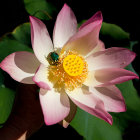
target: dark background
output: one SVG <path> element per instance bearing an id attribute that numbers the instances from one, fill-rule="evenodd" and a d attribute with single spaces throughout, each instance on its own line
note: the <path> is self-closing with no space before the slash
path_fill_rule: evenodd
<path id="1" fill-rule="evenodd" d="M 139 40 L 140 36 L 140 8 L 135 8 L 131 9 L 127 7 L 120 9 L 122 8 L 116 8 L 112 6 L 104 8 L 94 8 L 95 4 L 94 4 L 89 0 L 84 1 L 79 3 L 75 3 L 75 0 L 58 0 L 47 0 L 53 2 L 58 8 L 60 10 L 65 2 L 72 8 L 77 18 L 78 22 L 82 21 L 81 20 L 90 18 L 94 13 L 100 10 L 103 14 L 104 21 L 109 23 L 113 23 L 118 25 L 124 29 L 126 31 L 130 33 L 132 41 Z M 25 11 L 24 6 L 22 0 L 6 0 L 0 3 L 0 36 L 4 35 L 5 33 L 10 32 L 18 25 L 29 21 L 29 16 L 27 12 Z M 46 126 L 44 125 L 39 131 L 30 138 L 30 140 L 36 140 L 34 139 L 42 140 L 46 140 L 46 139 L 50 140 L 58 139 L 64 140 L 65 139 L 75 139 L 82 140 L 83 138 L 77 134 L 71 126 L 70 126 L 66 129 L 65 129 L 58 125 L 50 126 Z M 140 125 L 132 123 L 126 131 L 126 132 L 123 136 L 123 140 L 128 140 L 133 138 L 135 140 L 139 140 L 140 138 L 139 134 L 140 130 Z M 133 63 L 134 68 L 137 73 L 140 73 L 139 63 L 140 53 L 140 43 L 138 43 L 138 44 L 134 46 L 134 50 L 137 54 L 137 56 Z M 140 82 L 133 81 L 136 88 L 139 92 L 139 96 L 140 94 Z M 54 24 L 53 24 L 46 26 L 52 30 Z M 55 21 L 56 15 L 54 15 L 53 21 L 49 21 L 54 23 Z M 112 44 L 113 47 L 116 44 Z"/>

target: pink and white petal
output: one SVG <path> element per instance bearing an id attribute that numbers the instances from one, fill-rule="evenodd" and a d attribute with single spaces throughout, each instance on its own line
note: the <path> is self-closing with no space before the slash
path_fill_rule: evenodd
<path id="1" fill-rule="evenodd" d="M 104 51 L 105 50 L 105 46 L 103 42 L 100 40 L 99 39 L 98 43 L 94 49 L 86 55 L 85 59 L 92 54 L 93 54 L 100 51 Z"/>
<path id="2" fill-rule="evenodd" d="M 88 87 L 84 87 L 81 89 L 82 88 L 78 88 L 72 91 L 67 91 L 67 93 L 71 100 L 78 106 L 82 109 L 91 114 L 95 116 L 104 120 L 110 124 L 112 124 L 112 118 L 110 114 L 105 110 L 103 101 L 98 98 L 95 95 L 90 92 L 89 91 Z"/>
<path id="3" fill-rule="evenodd" d="M 108 49 L 107 49 L 104 51 L 97 52 L 87 57 L 86 60 L 88 64 L 89 71 L 101 69 L 108 68 L 123 68 L 125 67 L 133 61 L 136 55 L 135 53 L 129 50 L 124 48 L 113 47 Z"/>
<path id="4" fill-rule="evenodd" d="M 39 61 L 45 65 L 48 64 L 48 61 L 46 61 L 46 57 L 47 57 L 49 53 L 53 51 L 53 45 L 48 32 L 46 27 L 44 23 L 40 20 L 32 16 L 30 16 L 31 30 L 31 36 L 32 46 L 35 54 Z"/>
<path id="5" fill-rule="evenodd" d="M 105 110 L 107 110 L 109 112 L 124 112 L 126 111 L 126 107 L 124 99 L 120 91 L 117 87 L 113 85 L 114 86 L 102 87 L 92 87 L 88 88 L 90 89 L 90 93 L 91 92 L 94 94 L 104 102 Z"/>
<path id="6" fill-rule="evenodd" d="M 72 50 L 76 51 L 80 54 L 84 56 L 85 56 L 89 53 L 95 48 L 98 43 L 99 39 L 99 32 L 101 27 L 102 21 L 102 19 L 95 21 L 94 22 L 89 24 L 80 30 L 74 35 L 70 38 L 70 39 L 62 49 L 62 54 L 65 51 Z"/>
<path id="7" fill-rule="evenodd" d="M 84 83 L 84 85 L 94 87 L 101 87 L 113 85 L 122 83 L 123 82 L 127 82 L 125 81 L 131 80 L 136 78 L 139 79 L 139 77 L 134 73 L 130 71 L 124 69 L 116 68 L 110 68 L 106 69 L 103 69 L 92 71 L 89 72 L 86 80 Z"/>
<path id="8" fill-rule="evenodd" d="M 96 12 L 89 20 L 88 20 L 79 27 L 79 31 L 80 30 L 89 24 L 98 20 L 103 20 L 102 14 L 101 11 Z"/>
<path id="9" fill-rule="evenodd" d="M 86 79 L 84 83 L 83 84 L 89 87 L 92 86 L 90 87 L 95 87 L 97 85 L 102 84 L 96 80 L 95 77 L 95 71 L 89 71 Z"/>
<path id="10" fill-rule="evenodd" d="M 97 84 L 99 85 L 95 85 L 99 87 L 99 86 L 103 87 L 101 86 L 107 86 L 112 85 L 119 84 L 123 82 L 125 82 L 129 80 L 135 79 L 135 78 L 139 79 L 139 77 L 134 73 L 130 71 L 124 69 L 116 68 L 108 68 L 110 69 L 106 69 L 96 70 L 95 72 L 95 76 L 94 74 L 96 81 L 100 82 Z"/>
<path id="11" fill-rule="evenodd" d="M 67 128 L 70 123 L 73 119 L 74 118 L 77 111 L 77 107 L 70 99 L 70 111 L 67 117 L 59 123 L 61 125 L 65 128 Z"/>
<path id="12" fill-rule="evenodd" d="M 56 92 L 53 88 L 51 91 L 49 90 L 40 89 L 40 95 L 39 93 L 40 101 L 41 105 L 44 116 L 44 118 L 46 125 L 50 125 L 55 124 L 63 120 L 69 113 L 70 109 L 70 105 L 68 97 L 65 92 L 57 93 L 59 92 Z"/>
<path id="13" fill-rule="evenodd" d="M 105 111 L 103 102 L 100 102 L 100 104 L 98 104 L 94 107 L 96 108 L 94 109 L 83 104 L 75 100 L 73 100 L 74 103 L 82 109 L 91 114 L 105 121 L 111 125 L 112 125 L 113 121 L 112 116 L 106 111 Z"/>
<path id="14" fill-rule="evenodd" d="M 77 32 L 77 21 L 75 16 L 73 12 L 67 4 L 64 4 L 63 8 L 62 9 L 58 15 L 57 18 L 54 29 L 53 36 L 54 47 L 57 48 L 62 48 L 64 45 L 70 38 L 72 36 Z"/>
<path id="15" fill-rule="evenodd" d="M 29 52 L 24 52 L 24 51 L 22 52 L 17 52 L 13 53 L 8 56 L 2 61 L 0 65 L 1 69 L 2 69 L 8 73 L 13 79 L 19 82 L 27 84 L 35 84 L 32 79 L 32 78 L 34 75 L 36 71 L 40 64 L 40 63 L 35 56 L 35 55 Z"/>
<path id="16" fill-rule="evenodd" d="M 53 88 L 53 84 L 54 83 L 50 82 L 49 78 L 49 74 L 48 67 L 42 64 L 41 64 L 36 73 L 34 77 L 33 76 L 33 81 L 41 88 L 48 90 L 51 90 Z"/>
<path id="17" fill-rule="evenodd" d="M 95 53 L 99 51 L 104 51 L 105 49 L 105 45 L 100 39 L 97 45 L 93 51 L 93 53 Z"/>

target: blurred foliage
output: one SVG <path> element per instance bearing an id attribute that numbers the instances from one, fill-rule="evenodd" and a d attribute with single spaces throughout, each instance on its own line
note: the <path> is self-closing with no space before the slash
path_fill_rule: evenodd
<path id="1" fill-rule="evenodd" d="M 47 20 L 51 19 L 54 13 L 55 12 L 57 11 L 55 6 L 46 0 L 24 0 L 24 3 L 26 11 L 31 15 L 41 19 L 43 20 Z"/>
<path id="2" fill-rule="evenodd" d="M 31 41 L 30 37 L 31 39 L 30 34 L 30 23 L 25 23 L 21 25 L 14 29 L 14 32 L 13 30 L 12 34 L 15 40 L 17 40 L 19 42 L 28 46 L 31 46 Z"/>
<path id="3" fill-rule="evenodd" d="M 2 73 L 2 70 L 0 68 L 0 86 L 2 86 L 4 79 L 4 77 Z"/>
<path id="4" fill-rule="evenodd" d="M 1 61 L 8 55 L 14 52 L 19 51 L 28 51 L 32 52 L 32 49 L 28 46 L 30 46 L 30 25 L 29 23 L 25 23 L 23 24 L 18 27 L 11 33 L 9 33 L 1 38 L 0 43 L 0 61 Z"/>
<path id="5" fill-rule="evenodd" d="M 127 112 L 121 113 L 110 113 L 113 117 L 114 122 L 112 126 L 100 119 L 95 117 L 80 109 L 78 109 L 77 113 L 73 121 L 72 120 L 71 126 L 81 135 L 87 140 L 91 140 L 95 139 L 96 140 L 122 140 L 122 135 L 129 124 L 130 121 L 140 123 L 140 100 L 138 96 L 137 92 L 133 85 L 132 81 L 129 81 L 122 84 L 116 86 L 118 86 L 118 87 L 121 91 L 125 99 L 127 107 Z M 30 24 L 28 23 L 24 23 L 16 28 L 13 32 L 7 34 L 0 39 L 0 62 L 7 56 L 12 53 L 18 51 L 28 51 L 32 52 L 31 46 L 30 33 Z M 6 86 L 4 82 L 6 77 L 5 76 L 2 71 L 1 69 L 0 71 L 0 124 L 3 124 L 7 119 L 11 111 L 15 95 L 15 91 L 7 87 Z M 105 40 L 105 44 L 106 44 L 106 40 L 107 38 L 110 42 L 112 39 L 115 43 L 118 42 L 122 42 L 126 41 L 127 43 L 124 45 L 121 44 L 121 47 L 125 47 L 131 49 L 136 42 L 130 42 L 129 39 L 129 33 L 125 32 L 123 29 L 116 25 L 103 22 L 100 34 L 101 35 L 101 39 Z M 46 20 L 51 19 L 52 15 L 57 11 L 55 7 L 49 2 L 49 3 L 45 0 L 24 0 L 25 8 L 29 14 L 37 17 L 41 19 Z M 134 70 L 131 64 L 126 68 L 129 70 L 134 71 Z M 85 20 L 83 20 L 79 25 L 85 22 Z"/>
<path id="6" fill-rule="evenodd" d="M 121 136 L 121 132 L 115 124 L 114 122 L 112 126 L 108 124 L 104 121 L 96 117 L 91 115 L 84 111 L 79 108 L 78 109 L 76 115 L 74 119 L 71 124 L 72 127 L 82 136 L 87 140 L 122 140 Z"/>
<path id="7" fill-rule="evenodd" d="M 130 34 L 126 32 L 120 27 L 114 24 L 110 24 L 110 23 L 103 22 L 100 33 L 104 36 L 104 35 L 109 37 L 110 38 L 114 40 L 119 40 L 117 41 L 122 40 L 126 40 L 130 38 Z"/>
<path id="8" fill-rule="evenodd" d="M 4 87 L 0 87 L 0 124 L 4 124 L 6 120 L 7 120 L 10 113 L 12 109 L 12 107 L 14 100 L 15 95 L 15 91 L 13 91 L 10 89 Z"/>

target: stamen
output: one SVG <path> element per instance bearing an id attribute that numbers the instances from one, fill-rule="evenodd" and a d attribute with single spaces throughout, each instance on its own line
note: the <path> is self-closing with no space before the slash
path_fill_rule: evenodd
<path id="1" fill-rule="evenodd" d="M 59 56 L 59 59 L 57 65 L 50 65 L 49 70 L 49 72 L 51 76 L 48 77 L 50 81 L 54 83 L 54 88 L 57 90 L 62 90 L 62 88 L 65 88 L 69 90 L 73 90 L 78 87 L 81 87 L 83 83 L 87 77 L 88 71 L 88 66 L 86 62 L 83 57 L 79 55 L 76 52 L 70 51 L 66 52 L 65 52 Z M 58 81 L 57 83 L 55 79 L 58 79 Z M 55 77 L 57 78 L 54 78 Z"/>

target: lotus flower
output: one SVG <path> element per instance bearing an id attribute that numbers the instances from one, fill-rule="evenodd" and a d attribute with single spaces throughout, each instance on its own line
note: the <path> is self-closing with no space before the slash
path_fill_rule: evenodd
<path id="1" fill-rule="evenodd" d="M 70 7 L 65 4 L 59 14 L 58 14 L 53 33 L 53 43 L 43 22 L 32 16 L 30 16 L 31 28 L 31 38 L 34 54 L 29 52 L 15 52 L 6 57 L 1 63 L 1 68 L 9 74 L 14 79 L 19 82 L 27 84 L 37 84 L 40 88 L 39 96 L 42 109 L 44 116 L 45 124 L 50 125 L 55 124 L 62 121 L 65 128 L 71 120 L 72 120 L 76 112 L 76 105 L 87 112 L 95 116 L 104 120 L 110 124 L 112 124 L 112 116 L 107 112 L 122 112 L 126 111 L 125 103 L 120 91 L 115 85 L 138 77 L 137 75 L 130 71 L 123 69 L 135 59 L 135 53 L 127 49 L 114 47 L 105 50 L 104 44 L 99 39 L 99 33 L 102 23 L 102 16 L 101 12 L 98 12 L 77 29 L 77 22 L 74 14 Z"/>

